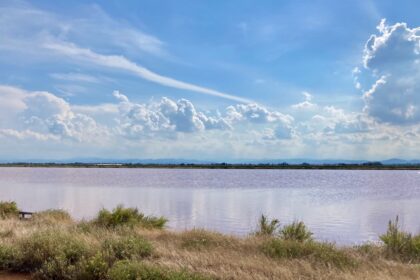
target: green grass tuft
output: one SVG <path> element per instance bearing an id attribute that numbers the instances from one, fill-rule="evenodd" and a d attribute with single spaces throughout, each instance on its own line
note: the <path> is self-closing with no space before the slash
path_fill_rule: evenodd
<path id="1" fill-rule="evenodd" d="M 414 236 L 409 233 L 405 232 L 400 229 L 398 215 L 394 221 L 389 220 L 388 228 L 386 233 L 380 236 L 381 241 L 385 244 L 385 251 L 388 257 L 395 258 L 407 261 L 420 261 L 420 235 Z"/>
<path id="2" fill-rule="evenodd" d="M 258 236 L 271 236 L 277 233 L 278 230 L 280 226 L 280 223 L 278 219 L 269 220 L 268 217 L 263 214 L 262 214 L 259 220 L 258 224 L 258 228 L 255 234 Z"/>

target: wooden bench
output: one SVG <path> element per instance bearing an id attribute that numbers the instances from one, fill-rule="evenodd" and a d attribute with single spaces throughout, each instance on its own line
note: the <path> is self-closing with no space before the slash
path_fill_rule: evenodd
<path id="1" fill-rule="evenodd" d="M 33 212 L 21 211 L 19 211 L 19 218 L 22 219 L 27 219 L 32 218 L 33 214 Z"/>

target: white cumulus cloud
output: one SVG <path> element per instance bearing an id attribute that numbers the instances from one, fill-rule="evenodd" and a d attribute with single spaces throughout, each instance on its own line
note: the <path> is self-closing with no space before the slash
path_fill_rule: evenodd
<path id="1" fill-rule="evenodd" d="M 262 140 L 276 140 L 291 139 L 295 135 L 295 131 L 293 127 L 294 118 L 290 115 L 281 113 L 280 111 L 271 110 L 261 105 L 254 103 L 247 104 L 240 104 L 233 106 L 226 107 L 226 113 L 225 120 L 229 123 L 233 125 L 237 123 L 244 123 L 256 125 L 261 125 L 266 127 L 260 135 Z"/>
<path id="2" fill-rule="evenodd" d="M 166 133 L 177 132 L 189 133 L 215 129 L 220 130 L 231 129 L 230 125 L 225 119 L 218 117 L 210 116 L 198 111 L 190 101 L 185 99 L 181 99 L 177 101 L 164 97 L 158 102 L 154 102 L 150 104 L 144 104 L 131 102 L 126 96 L 115 90 L 114 95 L 119 101 L 119 128 L 124 135 L 132 137 L 137 137 L 158 136 Z"/>
<path id="3" fill-rule="evenodd" d="M 420 27 L 414 28 L 409 28 L 406 23 L 399 23 L 392 25 L 387 25 L 383 19 L 378 27 L 379 35 L 372 35 L 365 46 L 364 65 L 366 72 L 377 80 L 364 94 L 365 105 L 365 111 L 370 115 L 379 121 L 394 124 L 417 124 L 420 120 Z"/>
<path id="4" fill-rule="evenodd" d="M 248 104 L 239 104 L 235 106 L 230 106 L 226 109 L 227 115 L 227 119 L 232 122 L 239 121 L 247 121 L 253 123 L 270 123 L 279 121 L 280 122 L 290 123 L 294 120 L 292 116 L 285 114 L 283 114 L 277 111 L 270 110 L 265 107 L 255 103 L 250 103 Z"/>
<path id="5" fill-rule="evenodd" d="M 96 137 L 107 135 L 107 129 L 98 125 L 94 119 L 84 114 L 74 112 L 68 102 L 61 98 L 49 92 L 29 92 L 15 87 L 5 86 L 0 86 L 0 100 L 5 99 L 9 101 L 1 104 L 7 105 L 1 113 L 10 117 L 7 122 L 0 122 L 1 133 L 3 137 L 8 136 L 14 137 L 19 139 L 30 138 L 34 138 L 39 140 L 62 139 L 69 139 L 79 141 L 95 140 Z"/>
<path id="6" fill-rule="evenodd" d="M 106 134 L 106 130 L 98 126 L 95 120 L 87 115 L 75 113 L 72 110 L 70 106 L 65 100 L 47 92 L 34 92 L 28 94 L 23 100 L 27 107 L 22 113 L 25 125 L 32 130 L 39 133 L 50 134 L 79 141 L 91 139 L 94 137 Z"/>
<path id="7" fill-rule="evenodd" d="M 293 105 L 291 106 L 293 109 L 300 110 L 312 110 L 317 108 L 317 104 L 316 104 L 310 101 L 312 101 L 312 95 L 308 92 L 305 91 L 301 93 L 304 97 L 304 101 Z"/>

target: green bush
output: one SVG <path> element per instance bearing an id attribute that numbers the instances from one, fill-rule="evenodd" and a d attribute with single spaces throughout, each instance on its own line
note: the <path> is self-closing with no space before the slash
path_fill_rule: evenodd
<path id="1" fill-rule="evenodd" d="M 255 234 L 259 236 L 271 236 L 275 234 L 279 228 L 280 224 L 279 220 L 277 219 L 269 220 L 268 217 L 263 214 L 262 214 L 259 220 L 258 224 L 258 228 Z"/>
<path id="2" fill-rule="evenodd" d="M 19 210 L 17 206 L 16 202 L 12 201 L 1 201 L 0 204 L 0 218 L 4 219 L 7 218 L 14 216 L 18 217 Z"/>
<path id="3" fill-rule="evenodd" d="M 409 261 L 416 261 L 420 260 L 420 235 L 414 236 L 407 232 L 401 231 L 400 227 L 398 224 L 399 220 L 397 216 L 394 222 L 390 220 L 388 226 L 387 232 L 380 236 L 381 241 L 385 244 L 385 249 L 387 257 L 396 258 Z"/>
<path id="4" fill-rule="evenodd" d="M 141 237 L 137 236 L 126 236 L 120 237 L 109 238 L 105 240 L 102 245 L 102 250 L 110 263 L 111 263 L 117 260 L 130 259 L 138 259 L 150 256 L 152 252 L 152 245 L 148 241 Z"/>
<path id="5" fill-rule="evenodd" d="M 68 265 L 72 265 L 76 263 L 82 258 L 91 254 L 91 250 L 87 244 L 73 235 L 55 230 L 51 230 L 47 231 L 40 231 L 17 241 L 18 259 L 14 270 L 23 271 L 34 271 L 41 268 L 45 262 L 47 262 L 62 258 Z"/>
<path id="6" fill-rule="evenodd" d="M 264 242 L 261 248 L 265 254 L 273 258 L 277 258 L 294 259 L 301 258 L 326 265 L 333 265 L 340 268 L 355 266 L 356 262 L 353 258 L 344 252 L 338 249 L 333 244 L 310 241 L 305 243 L 293 240 L 285 240 L 278 238 L 274 238 Z"/>
<path id="7" fill-rule="evenodd" d="M 100 226 L 108 227 L 127 226 L 131 226 L 140 225 L 147 228 L 158 228 L 160 229 L 164 227 L 167 221 L 164 217 L 158 217 L 146 216 L 142 213 L 139 212 L 137 208 L 125 208 L 121 205 L 119 205 L 111 212 L 103 208 L 98 214 L 95 223 Z"/>
<path id="8" fill-rule="evenodd" d="M 17 251 L 15 247 L 9 244 L 0 244 L 0 270 L 10 270 L 15 267 L 16 263 Z"/>
<path id="9" fill-rule="evenodd" d="M 110 280 L 206 280 L 210 278 L 197 274 L 189 272 L 185 270 L 177 271 L 171 270 L 157 266 L 153 265 L 142 264 L 137 262 L 121 261 L 116 263 L 110 270 L 108 275 Z"/>
<path id="10" fill-rule="evenodd" d="M 64 256 L 59 256 L 52 259 L 47 260 L 42 264 L 41 268 L 34 273 L 32 278 L 36 280 L 44 280 L 59 279 L 68 280 L 77 279 L 76 274 L 77 276 L 78 268 L 75 264 L 69 264 L 68 260 L 66 260 Z"/>
<path id="11" fill-rule="evenodd" d="M 77 274 L 75 279 L 88 280 L 101 280 L 108 279 L 109 264 L 105 257 L 101 253 L 97 253 L 97 254 L 87 259 L 83 259 L 79 262 L 77 270 L 78 270 Z"/>
<path id="12" fill-rule="evenodd" d="M 281 230 L 280 233 L 281 238 L 285 239 L 286 240 L 292 240 L 300 242 L 310 241 L 313 234 L 314 233 L 310 232 L 304 223 L 295 221 L 292 224 L 284 226 Z"/>
<path id="13" fill-rule="evenodd" d="M 110 280 L 135 280 L 139 279 L 138 276 L 140 270 L 139 267 L 139 263 L 125 260 L 123 261 L 116 262 L 110 270 L 108 275 Z"/>
<path id="14" fill-rule="evenodd" d="M 91 257 L 86 259 L 85 258 L 81 259 L 77 266 L 77 274 L 74 279 L 93 280 L 97 280 L 108 279 L 108 270 L 116 261 L 123 260 L 137 260 L 151 255 L 152 249 L 151 244 L 143 238 L 136 236 L 116 236 L 118 237 L 108 238 L 102 243 L 101 250 Z"/>

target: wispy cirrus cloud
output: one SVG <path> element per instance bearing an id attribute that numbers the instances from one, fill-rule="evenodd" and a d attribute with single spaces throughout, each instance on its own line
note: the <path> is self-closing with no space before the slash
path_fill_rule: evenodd
<path id="1" fill-rule="evenodd" d="M 100 81 L 98 78 L 91 75 L 84 74 L 78 73 L 53 73 L 49 75 L 51 77 L 58 80 L 70 81 L 77 82 L 84 82 L 95 83 L 99 83 Z"/>
<path id="2" fill-rule="evenodd" d="M 82 48 L 72 43 L 56 41 L 54 42 L 44 42 L 43 47 L 55 52 L 69 57 L 101 66 L 128 71 L 129 72 L 143 79 L 165 86 L 194 92 L 202 94 L 214 96 L 231 100 L 243 103 L 251 103 L 251 100 L 238 96 L 222 92 L 190 83 L 185 82 L 169 77 L 158 74 L 120 55 L 103 55 L 86 48 Z"/>
<path id="3" fill-rule="evenodd" d="M 0 3 L 0 33 L 2 40 L 1 49 L 33 51 L 38 49 L 34 43 L 49 37 L 58 38 L 65 40 L 81 42 L 88 46 L 108 49 L 113 48 L 131 53 L 142 54 L 150 54 L 159 57 L 170 57 L 169 53 L 165 48 L 165 43 L 158 38 L 126 23 L 113 19 L 97 5 L 86 5 L 78 8 L 78 16 L 74 17 L 67 17 L 45 10 L 34 7 L 30 2 L 20 1 L 12 1 L 10 2 Z"/>
<path id="4" fill-rule="evenodd" d="M 165 43 L 156 37 L 133 27 L 115 20 L 107 15 L 100 7 L 95 5 L 87 6 L 88 16 L 84 14 L 76 18 L 62 18 L 55 14 L 44 10 L 38 9 L 25 2 L 18 4 L 0 4 L 0 13 L 5 15 L 0 18 L 0 36 L 5 38 L 0 47 L 9 52 L 19 52 L 30 53 L 31 57 L 40 56 L 45 60 L 51 59 L 56 61 L 57 57 L 50 58 L 52 50 L 56 54 L 70 57 L 75 61 L 87 62 L 97 65 L 129 72 L 141 78 L 164 86 L 222 98 L 243 103 L 250 103 L 249 99 L 210 88 L 178 80 L 174 78 L 159 74 L 127 58 L 122 53 L 131 57 L 138 57 L 145 54 L 149 54 L 161 58 L 167 58 L 171 56 L 165 47 Z M 53 74 L 53 78 L 70 81 L 89 82 L 94 82 L 96 79 L 79 74 L 73 73 L 69 74 Z M 104 55 L 103 50 L 107 53 L 116 53 L 122 55 Z"/>

